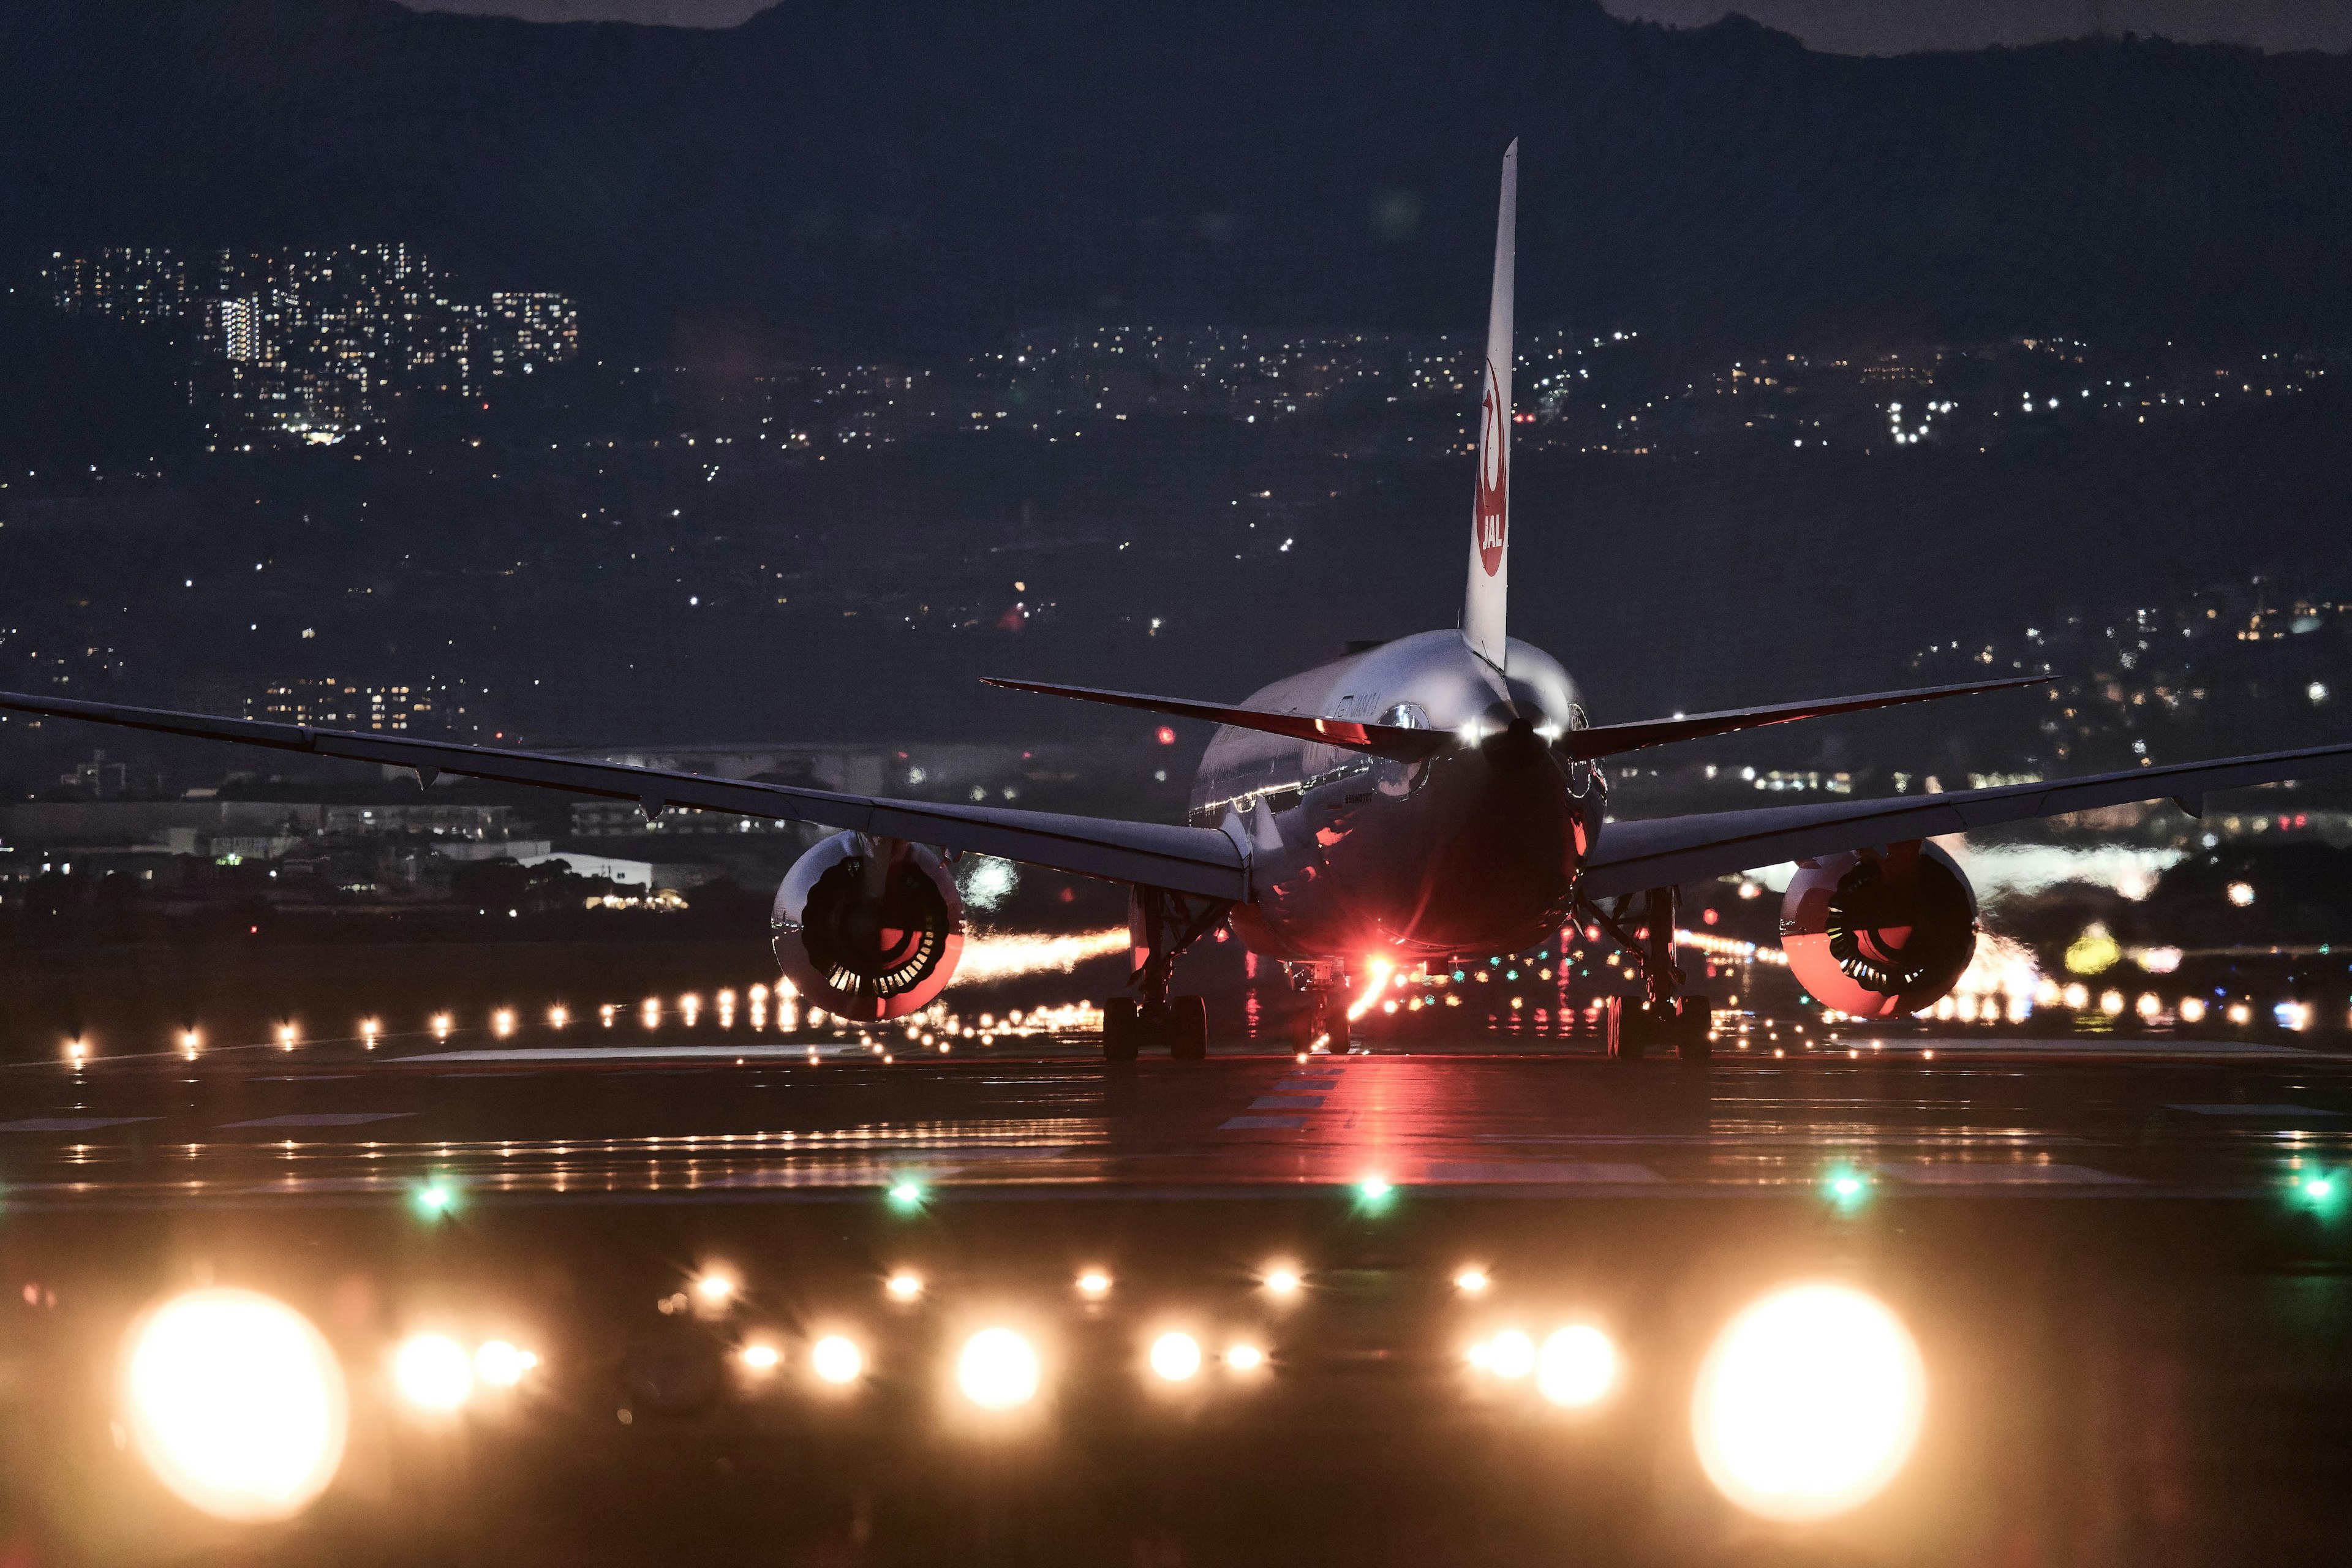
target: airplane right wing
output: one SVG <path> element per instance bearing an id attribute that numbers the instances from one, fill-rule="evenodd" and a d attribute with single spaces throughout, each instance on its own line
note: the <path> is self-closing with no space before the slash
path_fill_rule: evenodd
<path id="1" fill-rule="evenodd" d="M 422 784 L 446 773 L 641 803 L 650 816 L 674 805 L 771 819 L 795 820 L 1005 858 L 1088 876 L 1234 901 L 1250 897 L 1248 858 L 1236 840 L 1214 829 L 954 804 L 865 796 L 751 781 L 734 780 L 461 743 L 330 730 L 0 691 L 0 709 L 413 769 Z"/>
<path id="2" fill-rule="evenodd" d="M 2352 743 L 2140 769 L 2074 779 L 1888 799 L 1834 801 L 1642 820 L 1608 822 L 1601 827 L 1580 884 L 1588 897 L 1604 897 L 1705 879 L 1785 861 L 2121 804 L 2172 798 L 2193 816 L 2202 816 L 2204 795 L 2352 769 Z"/>

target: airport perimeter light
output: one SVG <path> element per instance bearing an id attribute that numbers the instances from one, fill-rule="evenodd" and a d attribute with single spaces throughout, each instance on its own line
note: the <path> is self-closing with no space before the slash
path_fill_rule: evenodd
<path id="1" fill-rule="evenodd" d="M 128 1340 L 121 1384 L 126 1423 L 138 1451 L 165 1487 L 189 1504 L 217 1518 L 244 1522 L 280 1520 L 299 1512 L 324 1489 L 339 1468 L 347 1433 L 348 1409 L 342 1368 L 321 1335 L 300 1313 L 266 1296 L 244 1289 L 211 1289 L 175 1297 L 140 1320 Z"/>
<path id="2" fill-rule="evenodd" d="M 1691 1403 L 1694 1439 L 1705 1473 L 1731 1501 L 1759 1516 L 1790 1523 L 1816 1520 L 1850 1510 L 1877 1493 L 1902 1468 L 1916 1441 L 1925 1416 L 1925 1367 L 1909 1332 L 1888 1308 L 1860 1290 L 1835 1284 L 1811 1282 L 1776 1291 L 1741 1311 L 1722 1330 L 1703 1362 Z"/>

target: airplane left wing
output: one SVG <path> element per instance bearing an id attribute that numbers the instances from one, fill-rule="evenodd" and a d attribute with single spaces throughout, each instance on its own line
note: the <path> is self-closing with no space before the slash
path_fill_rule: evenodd
<path id="1" fill-rule="evenodd" d="M 670 805 L 815 824 L 1011 859 L 1054 869 L 1234 901 L 1249 898 L 1248 861 L 1240 843 L 1214 829 L 852 795 L 561 757 L 552 754 L 1 692 L 0 709 L 408 768 L 426 785 L 441 773 L 545 788 L 578 795 L 641 802 L 651 816 Z"/>
<path id="2" fill-rule="evenodd" d="M 2116 805 L 2171 798 L 2194 816 L 2202 816 L 2205 794 L 2352 770 L 2352 743 L 2135 770 L 2074 779 L 1888 799 L 1836 801 L 1604 824 L 1599 834 L 1580 886 L 1588 897 L 1609 897 L 1652 888 L 1701 880 L 1785 861 Z"/>

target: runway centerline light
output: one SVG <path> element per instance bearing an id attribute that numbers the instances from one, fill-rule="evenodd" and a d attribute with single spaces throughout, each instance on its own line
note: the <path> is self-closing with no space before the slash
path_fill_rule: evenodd
<path id="1" fill-rule="evenodd" d="M 496 1387 L 512 1387 L 519 1384 L 525 1373 L 539 1363 L 539 1356 L 501 1339 L 482 1343 L 474 1353 L 474 1372 L 482 1383 Z"/>
<path id="2" fill-rule="evenodd" d="M 1269 1294 L 1278 1297 L 1287 1297 L 1295 1294 L 1299 1290 L 1302 1282 L 1298 1273 L 1286 1268 L 1278 1268 L 1269 1271 L 1264 1278 L 1264 1286 Z"/>
<path id="3" fill-rule="evenodd" d="M 1806 1284 L 1778 1290 L 1739 1312 L 1720 1332 L 1704 1361 L 1692 1399 L 1693 1432 L 1700 1460 L 1710 1479 L 1736 1505 L 1783 1522 L 1814 1520 L 1846 1511 L 1874 1495 L 1898 1472 L 1916 1441 L 1924 1414 L 1927 1379 L 1911 1335 L 1885 1306 L 1858 1290 L 1836 1284 Z"/>
<path id="4" fill-rule="evenodd" d="M 1025 1339 L 1013 1330 L 1000 1327 L 982 1330 L 966 1342 L 958 1361 L 958 1383 L 966 1397 L 982 1409 L 1004 1412 L 1026 1403 L 1035 1395 L 1042 1377 L 1036 1353 Z"/>
<path id="5" fill-rule="evenodd" d="M 425 1332 L 404 1341 L 394 1352 L 393 1366 L 394 1383 L 404 1399 L 424 1410 L 440 1413 L 454 1411 L 464 1405 L 473 1393 L 474 1375 L 471 1362 L 462 1348 L 445 1335 Z"/>
<path id="6" fill-rule="evenodd" d="M 1098 1270 L 1089 1270 L 1077 1277 L 1076 1287 L 1081 1294 L 1090 1299 L 1099 1299 L 1107 1295 L 1111 1288 L 1111 1280 L 1108 1275 Z"/>
<path id="7" fill-rule="evenodd" d="M 1591 1405 L 1605 1396 L 1616 1382 L 1617 1351 L 1607 1334 L 1589 1325 L 1573 1325 L 1559 1330 L 1546 1339 L 1538 1354 L 1536 1374 L 1538 1391 L 1551 1403 L 1570 1409 Z"/>
<path id="8" fill-rule="evenodd" d="M 1263 1366 L 1265 1360 L 1265 1352 L 1257 1346 L 1246 1342 L 1232 1345 L 1224 1353 L 1224 1363 L 1230 1369 L 1239 1372 L 1254 1371 Z"/>
<path id="9" fill-rule="evenodd" d="M 765 1373 L 772 1370 L 780 1364 L 782 1359 L 781 1352 L 772 1345 L 756 1342 L 743 1347 L 740 1353 L 740 1359 L 744 1367 L 755 1373 Z"/>
<path id="10" fill-rule="evenodd" d="M 1199 1344 L 1191 1335 L 1177 1331 L 1161 1334 L 1151 1345 L 1149 1359 L 1152 1371 L 1161 1379 L 1171 1382 L 1187 1381 L 1198 1374 L 1203 1358 Z"/>
<path id="11" fill-rule="evenodd" d="M 846 1384 L 855 1381 L 861 1375 L 864 1364 L 862 1352 L 856 1343 L 842 1335 L 829 1335 L 817 1341 L 811 1350 L 811 1368 L 821 1381 L 838 1385 Z"/>
<path id="12" fill-rule="evenodd" d="M 923 1282 L 920 1277 L 909 1271 L 900 1271 L 889 1277 L 886 1283 L 886 1289 L 892 1298 L 903 1301 L 912 1300 L 922 1293 Z"/>
<path id="13" fill-rule="evenodd" d="M 128 1342 L 121 1380 L 126 1423 L 139 1453 L 166 1488 L 192 1506 L 218 1518 L 247 1522 L 284 1519 L 299 1511 L 329 1484 L 340 1465 L 347 1432 L 348 1409 L 342 1369 L 321 1335 L 300 1313 L 266 1296 L 242 1289 L 213 1289 L 176 1297 L 140 1321 Z"/>
<path id="14" fill-rule="evenodd" d="M 1463 1269 L 1454 1276 L 1453 1282 L 1456 1289 L 1465 1294 L 1476 1294 L 1484 1292 L 1492 1281 L 1483 1269 L 1471 1268 Z"/>

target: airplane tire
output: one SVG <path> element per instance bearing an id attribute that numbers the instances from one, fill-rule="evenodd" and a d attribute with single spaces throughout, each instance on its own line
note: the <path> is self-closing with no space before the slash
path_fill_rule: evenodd
<path id="1" fill-rule="evenodd" d="M 1207 1054 L 1205 998 L 1198 995 L 1180 995 L 1171 999 L 1170 1042 L 1171 1058 L 1178 1060 L 1203 1060 Z"/>
<path id="2" fill-rule="evenodd" d="M 1103 1041 L 1104 1058 L 1109 1062 L 1132 1062 L 1138 1059 L 1141 1032 L 1138 1001 L 1130 997 L 1112 997 L 1104 1004 Z"/>
<path id="3" fill-rule="evenodd" d="M 1646 1058 L 1653 1044 L 1660 1042 L 1660 1021 L 1644 1002 L 1630 997 L 1616 997 L 1610 1000 L 1609 1005 L 1612 1016 L 1609 1054 L 1612 1059 L 1637 1060 Z"/>
<path id="4" fill-rule="evenodd" d="M 1344 998 L 1334 997 L 1325 1012 L 1325 1031 L 1328 1037 L 1327 1048 L 1333 1055 L 1348 1054 L 1351 1047 L 1350 1023 Z"/>
<path id="5" fill-rule="evenodd" d="M 1678 1016 L 1675 1019 L 1677 1058 L 1684 1060 L 1706 1060 L 1711 1058 L 1712 1047 L 1709 1034 L 1712 1025 L 1712 998 L 1703 994 L 1685 994 L 1678 999 Z"/>

